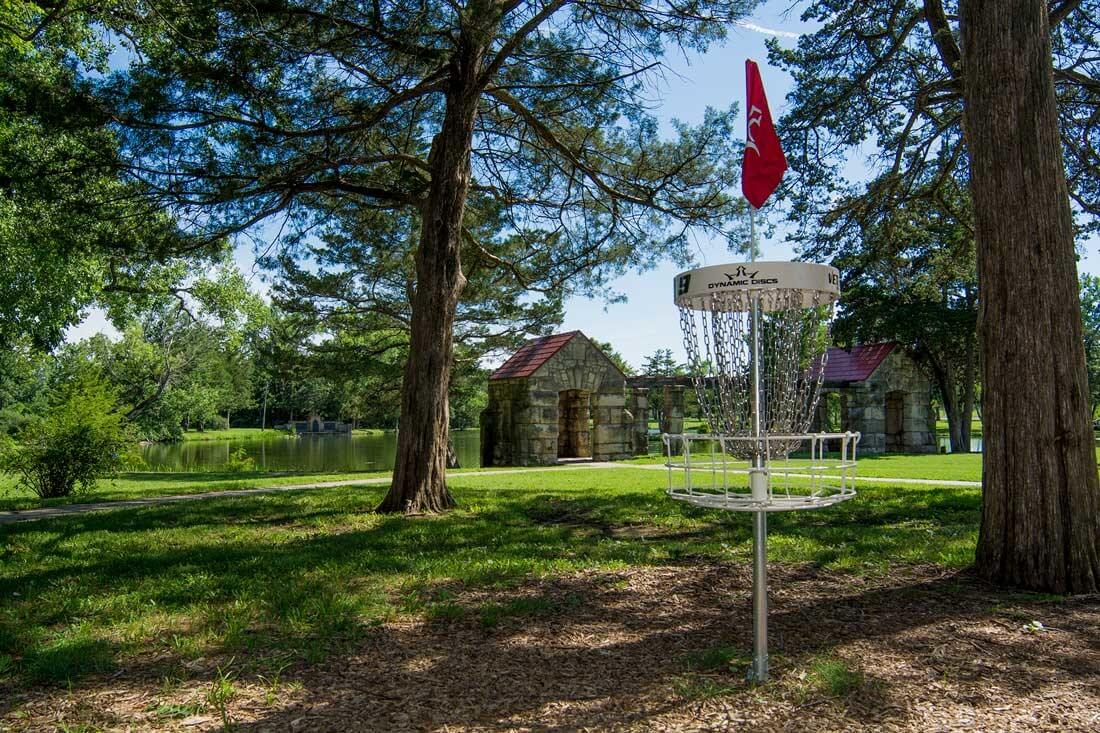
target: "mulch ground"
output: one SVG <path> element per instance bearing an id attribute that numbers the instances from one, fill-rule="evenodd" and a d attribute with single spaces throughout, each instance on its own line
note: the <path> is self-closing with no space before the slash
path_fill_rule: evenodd
<path id="1" fill-rule="evenodd" d="M 410 621 L 382 625 L 321 663 L 286 668 L 273 688 L 272 681 L 238 677 L 225 711 L 234 731 L 529 731 L 898 730 L 941 731 L 1100 730 L 1100 598 L 1055 600 L 994 590 L 971 576 L 929 567 L 894 569 L 888 576 L 865 577 L 801 566 L 771 566 L 772 682 L 759 688 L 744 683 L 741 662 L 709 671 L 691 660 L 720 645 L 748 653 L 751 647 L 750 569 L 744 565 L 693 565 L 585 573 L 534 580 L 520 588 L 492 593 L 452 588 L 455 604 L 470 608 L 527 597 L 540 599 L 529 615 L 502 617 L 488 628 L 475 612 L 454 620 Z M 190 681 L 167 689 L 155 673 L 128 670 L 66 690 L 40 689 L 0 703 L 0 729 L 57 730 L 62 723 L 109 730 L 219 730 L 223 717 L 207 703 L 212 674 L 220 660 L 210 660 Z M 825 659 L 850 670 L 855 681 L 833 690 L 814 682 L 814 662 Z M 192 705 L 196 713 L 165 718 L 165 710 Z"/>

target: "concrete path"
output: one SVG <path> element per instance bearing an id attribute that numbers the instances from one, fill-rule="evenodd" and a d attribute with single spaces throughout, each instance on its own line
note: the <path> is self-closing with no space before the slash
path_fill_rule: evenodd
<path id="1" fill-rule="evenodd" d="M 152 506 L 163 504 L 217 498 L 227 498 L 356 485 L 376 485 L 389 483 L 390 477 L 380 477 L 243 489 L 211 491 L 198 493 L 157 496 L 137 499 L 90 503 L 71 504 L 24 510 L 0 511 L 0 525 L 18 522 L 129 508 Z M 632 469 L 668 471 L 663 464 L 631 464 L 612 462 L 572 462 L 566 465 L 551 467 L 521 468 L 490 471 L 471 471 L 452 474 L 456 478 L 467 476 L 484 476 L 553 471 L 557 472 L 603 468 Z M 865 482 L 964 487 L 980 487 L 982 483 L 970 481 L 872 477 L 855 476 L 856 481 Z M 732 469 L 730 473 L 747 474 L 747 469 Z"/>

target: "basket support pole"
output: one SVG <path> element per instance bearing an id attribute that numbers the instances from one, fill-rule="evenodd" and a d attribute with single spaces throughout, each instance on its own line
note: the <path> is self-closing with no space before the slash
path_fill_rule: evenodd
<path id="1" fill-rule="evenodd" d="M 762 683 L 768 680 L 768 661 L 767 617 L 768 611 L 766 533 L 767 513 L 763 511 L 753 512 L 753 659 L 748 678 L 755 683 Z"/>
<path id="2" fill-rule="evenodd" d="M 756 683 L 764 683 L 768 678 L 767 618 L 768 610 L 767 585 L 767 514 L 763 511 L 755 511 L 753 516 L 753 661 L 749 673 L 750 680 Z M 761 501 L 768 499 L 767 449 L 765 443 L 765 422 L 762 384 L 760 344 L 760 306 L 759 295 L 754 294 L 752 302 L 752 332 L 751 355 L 752 385 L 752 421 L 755 449 L 750 474 L 751 493 L 754 500 Z M 750 206 L 750 261 L 756 260 L 755 207 Z"/>

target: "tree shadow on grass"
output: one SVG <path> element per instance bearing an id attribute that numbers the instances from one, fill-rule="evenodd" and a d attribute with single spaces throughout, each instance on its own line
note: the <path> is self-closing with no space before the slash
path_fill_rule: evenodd
<path id="1" fill-rule="evenodd" d="M 414 520 L 368 514 L 382 488 L 297 496 L 280 495 L 149 508 L 6 527 L 1 535 L 22 561 L 0 572 L 0 652 L 19 657 L 17 674 L 32 682 L 45 679 L 111 686 L 93 677 L 101 668 L 81 666 L 81 643 L 97 644 L 97 658 L 112 654 L 125 679 L 156 678 L 196 658 L 236 658 L 244 676 L 289 663 L 310 700 L 325 701 L 320 712 L 297 709 L 273 713 L 264 724 L 281 727 L 304 715 L 333 730 L 359 716 L 361 730 L 483 721 L 491 728 L 536 718 L 551 726 L 616 725 L 668 714 L 682 703 L 670 690 L 685 671 L 681 658 L 720 642 L 745 651 L 751 647 L 748 565 L 728 562 L 732 547 L 747 548 L 749 529 L 743 518 L 675 506 L 662 513 L 649 492 L 597 495 L 463 490 L 464 500 L 483 509 Z M 964 492 L 923 490 L 913 496 L 913 512 L 893 505 L 849 505 L 832 512 L 773 518 L 773 648 L 791 667 L 854 643 L 888 641 L 920 661 L 929 653 L 919 631 L 986 618 L 997 594 L 974 581 L 899 563 L 918 537 L 977 521 L 977 506 Z M 196 638 L 194 651 L 153 643 L 136 654 L 109 640 L 111 627 L 155 614 L 185 618 L 187 623 L 159 622 L 158 637 Z M 896 567 L 888 575 L 864 576 L 822 571 L 836 563 L 841 557 Z M 1040 666 L 1066 676 L 1088 668 L 1077 653 L 1064 651 L 1044 657 Z M 997 682 L 1007 689 L 1042 687 L 1041 676 L 1023 671 Z M 1007 656 L 1028 656 L 1027 638 L 1004 641 Z M 427 624 L 375 624 L 408 616 L 436 620 Z M 1100 646 L 1094 633 L 1073 632 L 1080 644 Z M 541 585 L 530 578 L 549 572 L 557 575 Z M 860 694 L 890 694 L 886 684 Z M 699 565 L 675 563 L 690 555 Z"/>

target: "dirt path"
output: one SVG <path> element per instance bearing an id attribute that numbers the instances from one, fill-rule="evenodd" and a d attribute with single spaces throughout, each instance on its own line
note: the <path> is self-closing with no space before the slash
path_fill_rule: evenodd
<path id="1" fill-rule="evenodd" d="M 696 564 L 585 572 L 542 578 L 506 591 L 446 587 L 466 613 L 449 620 L 400 619 L 366 631 L 320 662 L 295 661 L 281 672 L 278 683 L 244 671 L 242 658 L 210 658 L 173 667 L 173 659 L 153 659 L 66 691 L 62 687 L 25 692 L 0 707 L 0 728 L 34 731 L 73 729 L 213 731 L 223 728 L 222 711 L 210 705 L 209 691 L 217 669 L 235 671 L 233 693 L 223 711 L 234 730 L 243 731 L 956 731 L 1094 731 L 1100 729 L 1100 598 L 1056 599 L 998 591 L 969 576 L 933 567 L 901 567 L 881 576 L 856 575 L 804 566 L 772 565 L 772 681 L 757 689 L 743 682 L 744 660 L 751 646 L 750 569 L 747 564 Z M 488 626 L 476 609 L 519 598 L 541 599 L 530 614 L 505 617 Z M 163 680 L 172 669 L 185 671 L 183 682 L 168 686 Z"/>

